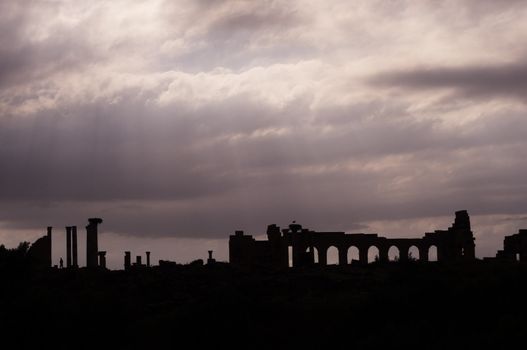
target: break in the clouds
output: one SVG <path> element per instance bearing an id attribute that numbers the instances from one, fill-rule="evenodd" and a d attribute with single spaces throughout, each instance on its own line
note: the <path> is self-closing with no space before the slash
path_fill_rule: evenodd
<path id="1" fill-rule="evenodd" d="M 527 130 L 526 81 L 527 3 L 519 1 L 118 1 L 0 1 L 0 221 L 5 233 L 82 223 L 90 216 L 105 217 L 104 230 L 115 234 L 147 237 L 224 238 L 237 228 L 261 233 L 269 222 L 284 225 L 294 218 L 315 229 L 383 230 L 385 234 L 404 234 L 402 222 L 417 230 L 431 225 L 412 226 L 409 221 L 446 225 L 454 210 L 465 209 L 481 218 L 477 246 L 488 247 L 509 232 L 493 229 L 491 218 L 508 217 L 507 231 L 526 216 Z"/>

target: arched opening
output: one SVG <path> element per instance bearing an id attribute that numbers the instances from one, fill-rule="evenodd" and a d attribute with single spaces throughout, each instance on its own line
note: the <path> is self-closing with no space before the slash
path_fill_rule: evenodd
<path id="1" fill-rule="evenodd" d="M 339 258 L 338 249 L 334 246 L 332 246 L 328 248 L 327 253 L 327 264 L 330 265 L 335 265 L 339 263 Z"/>
<path id="2" fill-rule="evenodd" d="M 289 246 L 288 249 L 288 266 L 291 267 L 293 266 L 293 251 L 292 246 Z"/>
<path id="3" fill-rule="evenodd" d="M 375 246 L 370 246 L 368 249 L 368 263 L 376 262 L 379 261 L 379 249 Z"/>
<path id="4" fill-rule="evenodd" d="M 428 261 L 438 261 L 438 257 L 437 248 L 435 245 L 433 245 L 429 247 L 428 252 Z"/>
<path id="5" fill-rule="evenodd" d="M 519 263 L 520 259 L 520 255 L 521 254 L 517 253 L 515 255 L 515 261 L 518 261 Z"/>
<path id="6" fill-rule="evenodd" d="M 320 263 L 319 262 L 319 258 L 318 249 L 315 247 L 313 247 L 313 262 L 316 264 Z M 309 246 L 306 250 L 306 253 L 309 253 L 310 249 Z"/>
<path id="7" fill-rule="evenodd" d="M 400 257 L 400 252 L 397 246 L 391 246 L 388 251 L 388 257 L 389 261 L 399 261 Z"/>
<path id="8" fill-rule="evenodd" d="M 360 255 L 359 254 L 359 250 L 357 247 L 353 246 L 352 246 L 350 247 L 349 247 L 347 255 L 347 260 L 349 264 L 358 263 Z"/>
<path id="9" fill-rule="evenodd" d="M 419 260 L 420 256 L 419 254 L 419 250 L 416 246 L 412 246 L 409 248 L 408 255 L 408 260 L 411 261 L 415 261 Z"/>

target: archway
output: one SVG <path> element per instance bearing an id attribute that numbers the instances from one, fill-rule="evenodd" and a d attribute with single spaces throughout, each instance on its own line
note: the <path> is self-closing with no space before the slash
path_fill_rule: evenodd
<path id="1" fill-rule="evenodd" d="M 400 253 L 399 248 L 395 246 L 391 246 L 388 251 L 388 257 L 389 261 L 399 261 L 400 259 Z"/>
<path id="2" fill-rule="evenodd" d="M 368 263 L 370 263 L 375 262 L 379 260 L 379 249 L 375 246 L 370 246 L 368 249 Z"/>
<path id="3" fill-rule="evenodd" d="M 293 267 L 293 251 L 292 246 L 289 246 L 288 249 L 288 265 L 289 267 Z"/>
<path id="4" fill-rule="evenodd" d="M 356 247 L 354 246 L 350 246 L 347 253 L 347 260 L 349 264 L 356 263 L 358 263 L 360 258 L 359 251 L 360 250 Z"/>
<path id="5" fill-rule="evenodd" d="M 438 257 L 437 248 L 435 245 L 433 245 L 429 247 L 428 252 L 428 261 L 434 262 L 432 261 L 438 261 Z"/>
<path id="6" fill-rule="evenodd" d="M 319 262 L 319 253 L 317 248 L 315 247 L 313 247 L 313 262 L 316 264 L 320 263 Z M 307 247 L 306 252 L 309 252 L 309 248 L 308 249 Z"/>
<path id="7" fill-rule="evenodd" d="M 327 265 L 337 265 L 339 262 L 339 256 L 338 249 L 334 246 L 330 246 L 327 251 Z"/>
<path id="8" fill-rule="evenodd" d="M 420 257 L 419 250 L 416 246 L 411 246 L 408 251 L 408 260 L 411 261 L 415 261 L 419 260 Z"/>

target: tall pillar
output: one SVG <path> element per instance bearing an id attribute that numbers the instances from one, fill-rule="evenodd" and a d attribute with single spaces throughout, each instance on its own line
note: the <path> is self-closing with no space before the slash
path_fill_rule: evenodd
<path id="1" fill-rule="evenodd" d="M 72 238 L 72 266 L 74 267 L 78 267 L 78 257 L 77 238 L 77 228 L 76 226 L 72 226 L 71 228 Z"/>
<path id="2" fill-rule="evenodd" d="M 131 265 L 131 252 L 129 251 L 125 251 L 124 263 L 124 267 L 126 271 L 127 270 L 130 269 Z"/>
<path id="3" fill-rule="evenodd" d="M 338 251 L 339 265 L 346 265 L 347 263 L 347 249 L 346 249 L 343 247 L 338 247 Z"/>
<path id="4" fill-rule="evenodd" d="M 359 261 L 360 263 L 365 265 L 368 264 L 368 253 L 369 247 L 367 246 L 362 246 L 364 247 L 359 247 Z"/>
<path id="5" fill-rule="evenodd" d="M 66 257 L 66 267 L 69 268 L 71 267 L 72 260 L 71 249 L 71 227 L 67 226 L 69 227 L 66 227 L 66 246 L 67 250 Z"/>
<path id="6" fill-rule="evenodd" d="M 319 265 L 322 266 L 326 266 L 327 264 L 327 253 L 328 247 L 322 246 L 320 246 L 316 249 L 318 249 L 318 253 Z"/>
<path id="7" fill-rule="evenodd" d="M 385 263 L 389 262 L 389 247 L 385 246 L 380 246 L 379 249 L 379 261 L 383 263 Z"/>
<path id="8" fill-rule="evenodd" d="M 408 261 L 409 259 L 409 247 L 405 246 L 406 247 L 398 247 L 399 251 L 399 261 L 404 262 Z"/>
<path id="9" fill-rule="evenodd" d="M 89 223 L 86 227 L 87 235 L 86 251 L 87 251 L 86 257 L 87 267 L 90 268 L 96 268 L 98 265 L 98 230 L 97 226 L 104 221 L 99 218 L 88 218 Z"/>
<path id="10" fill-rule="evenodd" d="M 146 266 L 149 267 L 150 267 L 150 253 L 148 250 L 146 253 Z"/>
<path id="11" fill-rule="evenodd" d="M 422 246 L 417 248 L 419 249 L 419 261 L 426 262 L 430 261 L 429 260 L 428 253 L 429 248 Z"/>

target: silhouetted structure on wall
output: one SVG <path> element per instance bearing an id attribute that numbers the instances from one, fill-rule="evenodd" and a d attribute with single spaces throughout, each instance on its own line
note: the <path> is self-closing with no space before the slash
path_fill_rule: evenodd
<path id="1" fill-rule="evenodd" d="M 27 252 L 27 256 L 28 260 L 33 267 L 40 268 L 47 268 L 51 267 L 52 261 L 52 227 L 47 227 L 47 235 L 38 239 L 32 244 Z"/>
<path id="2" fill-rule="evenodd" d="M 73 267 L 78 267 L 78 257 L 77 238 L 77 228 L 76 226 L 72 226 L 71 228 L 72 236 L 72 263 Z"/>
<path id="3" fill-rule="evenodd" d="M 78 263 L 77 240 L 77 226 L 66 226 L 66 247 L 67 251 L 66 260 L 66 267 L 78 267 Z"/>
<path id="4" fill-rule="evenodd" d="M 124 262 L 124 270 L 128 270 L 133 267 L 133 268 L 140 267 L 140 268 L 145 267 L 151 267 L 151 254 L 150 250 L 145 252 L 146 258 L 146 264 L 143 264 L 143 260 L 141 255 L 137 255 L 134 263 L 132 263 L 131 258 L 131 252 L 129 251 L 125 251 Z"/>
<path id="5" fill-rule="evenodd" d="M 71 241 L 71 227 L 67 226 L 66 229 L 66 266 L 67 268 L 71 267 L 72 264 L 71 259 L 71 250 L 72 246 Z"/>
<path id="6" fill-rule="evenodd" d="M 211 250 L 208 251 L 208 255 L 207 264 L 209 265 L 213 264 L 217 261 L 213 258 L 213 251 Z"/>
<path id="7" fill-rule="evenodd" d="M 94 268 L 98 266 L 98 224 L 102 224 L 103 220 L 99 218 L 88 218 L 89 223 L 86 227 L 87 235 L 86 247 L 87 251 L 86 259 L 87 263 L 87 267 Z"/>
<path id="8" fill-rule="evenodd" d="M 130 251 L 126 251 L 125 253 L 124 262 L 124 268 L 125 270 L 129 270 L 131 267 L 131 253 Z"/>
<path id="9" fill-rule="evenodd" d="M 516 261 L 520 261 L 524 262 L 527 261 L 527 229 L 520 229 L 518 233 L 508 236 L 504 237 L 504 246 L 503 250 L 498 250 L 496 257 L 501 260 Z"/>
<path id="10" fill-rule="evenodd" d="M 419 261 L 429 261 L 429 249 L 435 245 L 437 252 L 437 260 L 446 262 L 475 260 L 475 250 L 474 237 L 471 229 L 469 216 L 466 210 L 455 212 L 455 220 L 452 226 L 446 230 L 439 230 L 426 234 L 423 238 L 393 238 L 380 237 L 376 234 L 366 234 L 362 233 L 348 234 L 341 232 L 318 232 L 309 230 L 294 222 L 286 229 L 281 230 L 277 225 L 269 225 L 267 229 L 268 241 L 258 241 L 249 235 L 245 235 L 243 231 L 237 231 L 229 238 L 229 259 L 232 264 L 240 266 L 252 266 L 259 265 L 283 268 L 288 266 L 289 259 L 288 248 L 292 247 L 292 266 L 297 267 L 310 265 L 315 263 L 315 249 L 318 254 L 318 264 L 327 266 L 327 252 L 330 247 L 336 247 L 338 251 L 338 261 L 340 265 L 347 265 L 348 250 L 352 247 L 356 247 L 359 252 L 359 263 L 368 264 L 368 250 L 372 247 L 376 247 L 379 252 L 378 259 L 382 262 L 388 262 L 388 250 L 393 246 L 398 248 L 400 261 L 409 261 L 409 250 L 413 245 L 419 250 Z"/>

